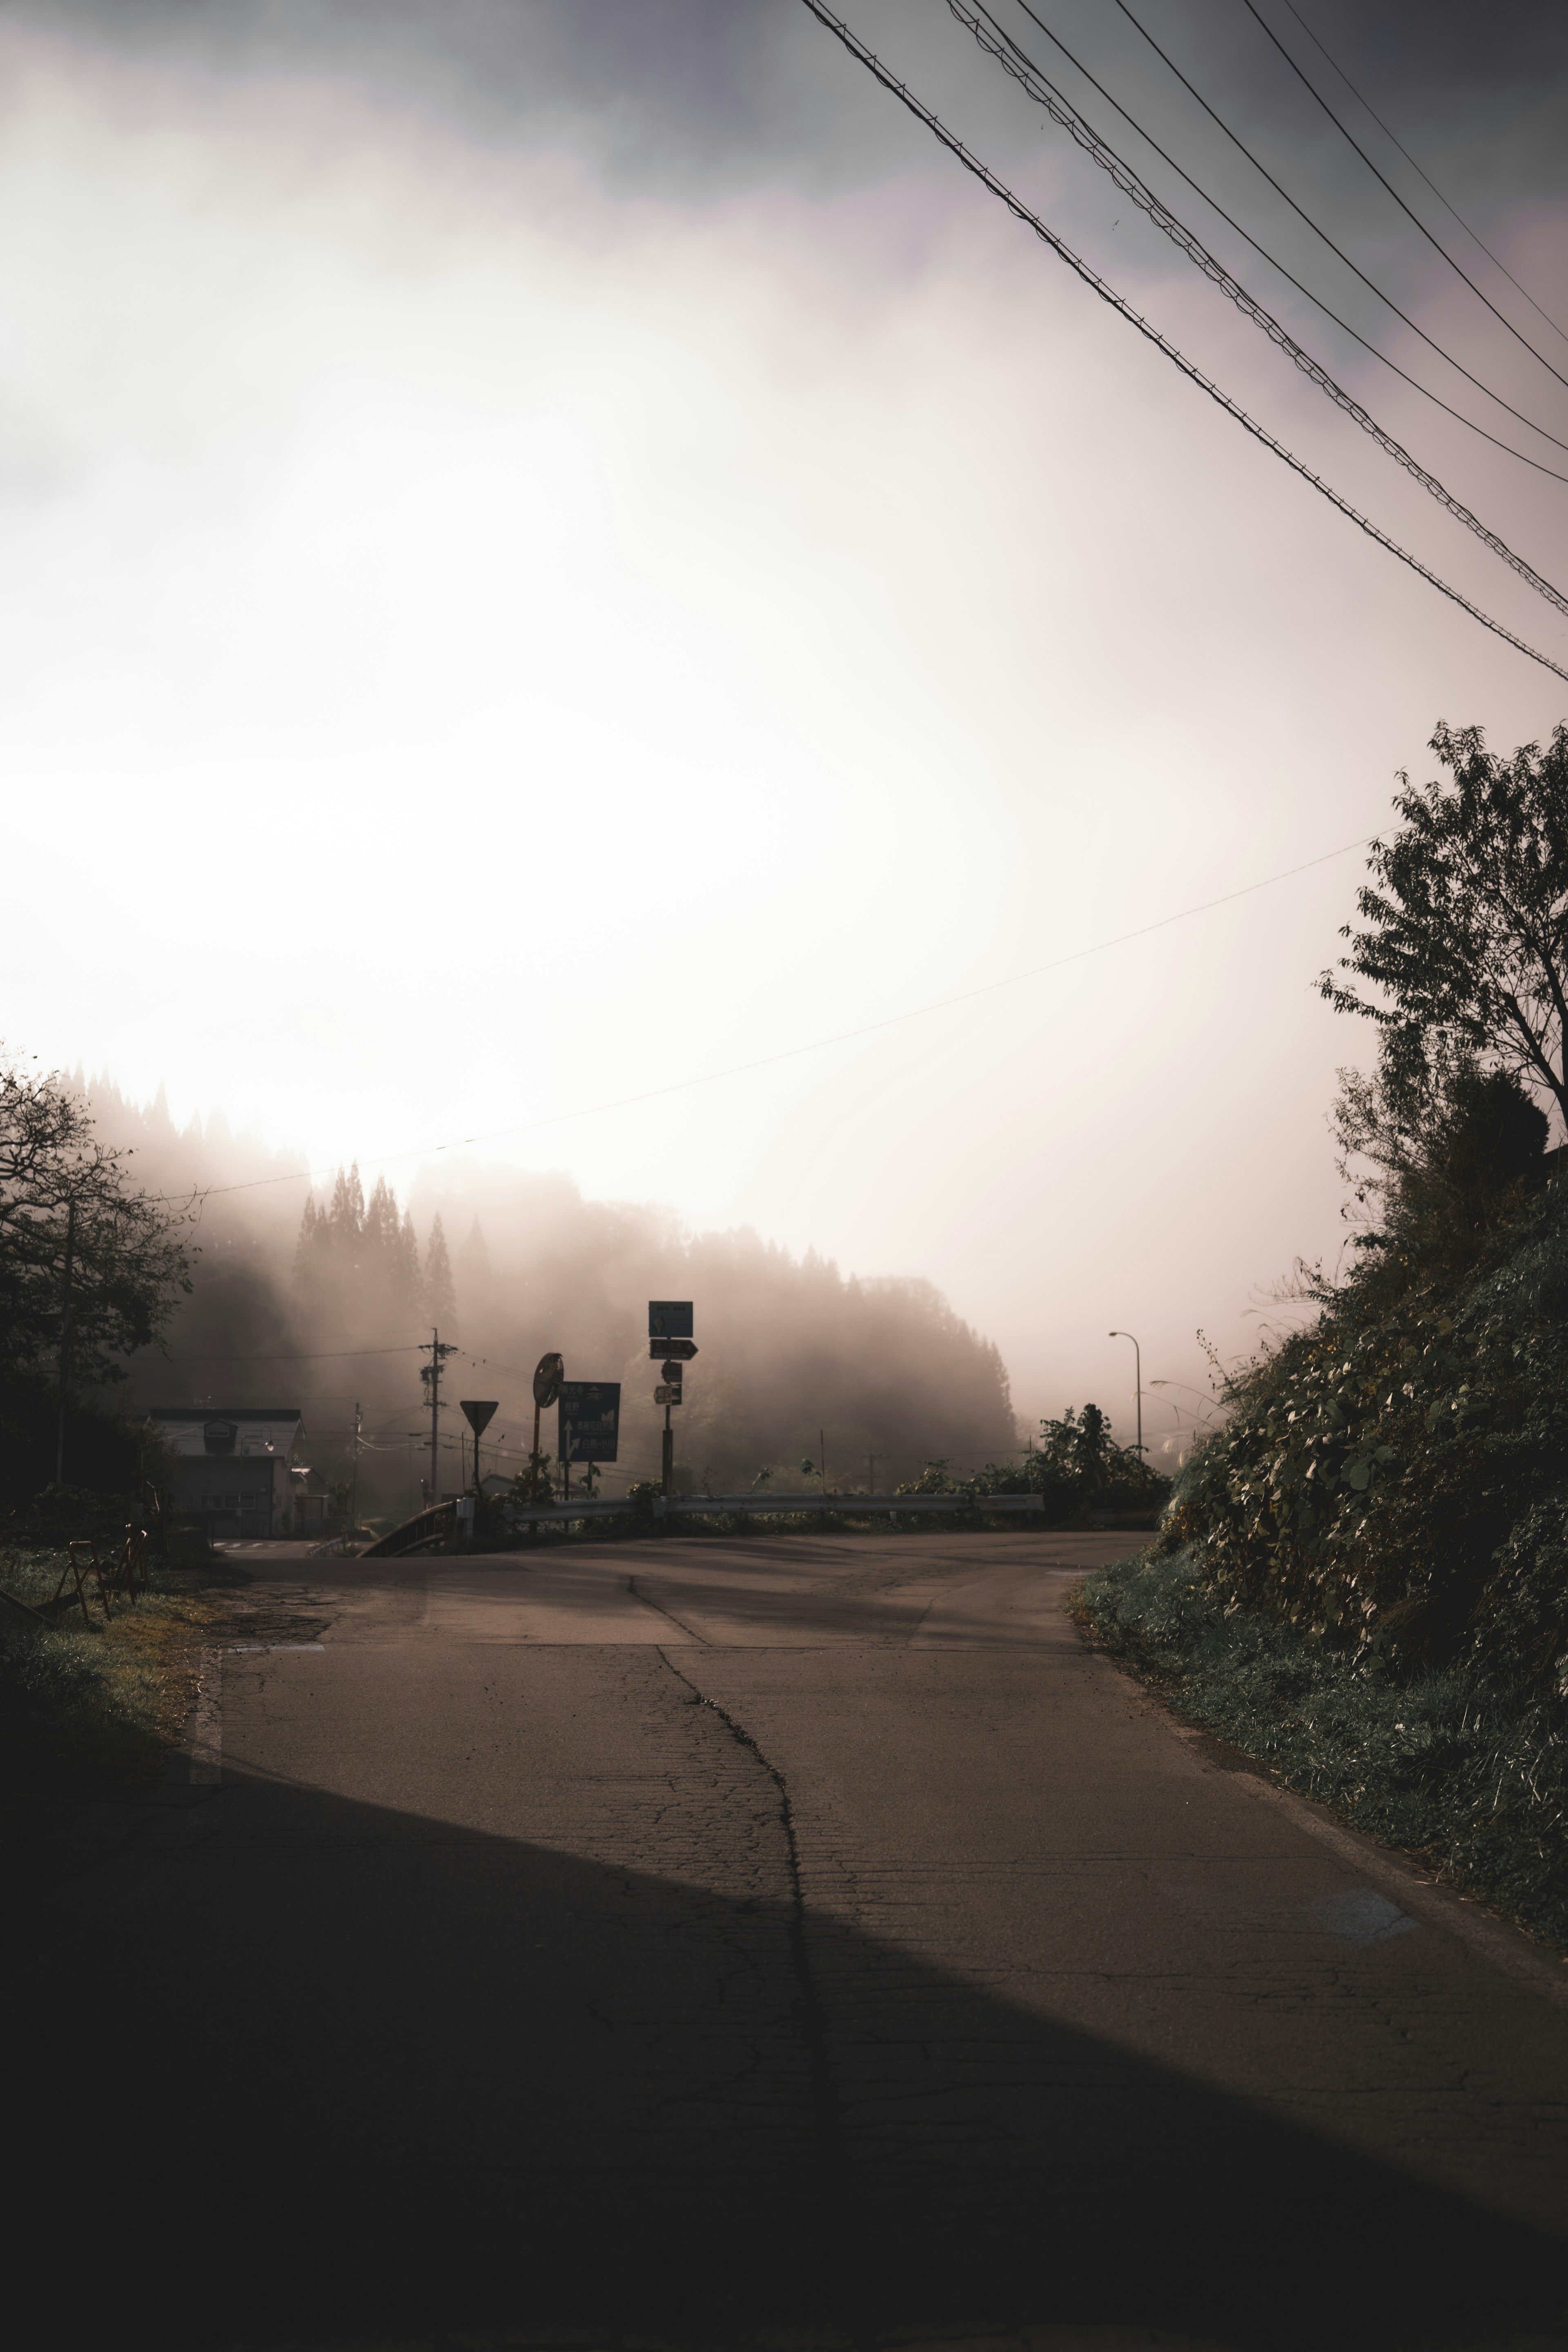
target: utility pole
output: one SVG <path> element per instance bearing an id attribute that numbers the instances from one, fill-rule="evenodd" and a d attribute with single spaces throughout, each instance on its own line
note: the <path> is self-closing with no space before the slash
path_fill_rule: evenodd
<path id="1" fill-rule="evenodd" d="M 351 1489 L 351 1529 L 356 1532 L 359 1523 L 357 1498 L 357 1481 L 362 1421 L 362 1405 L 357 1400 L 354 1405 L 353 1448 Z"/>
<path id="2" fill-rule="evenodd" d="M 821 1475 L 821 1490 L 825 1499 L 827 1492 L 827 1485 L 826 1472 L 826 1448 L 825 1431 L 819 1428 L 819 1454 Z"/>
<path id="3" fill-rule="evenodd" d="M 431 1431 L 430 1439 L 431 1477 L 431 1503 L 433 1507 L 439 1499 L 437 1447 L 438 1443 L 439 1381 L 442 1360 L 437 1328 L 434 1326 L 431 1347 L 430 1386 Z"/>
<path id="4" fill-rule="evenodd" d="M 63 1484 L 69 1339 L 71 1281 L 73 1267 L 76 1204 L 73 1193 L 68 1202 L 68 1224 L 64 1260 L 61 1329 L 59 1349 L 59 1392 L 55 1483 L 58 1487 Z"/>
<path id="5" fill-rule="evenodd" d="M 428 1383 L 430 1406 L 430 1502 L 432 1506 L 439 1500 L 438 1447 L 438 1415 L 441 1406 L 439 1396 L 439 1381 L 444 1360 L 447 1355 L 456 1351 L 455 1343 L 439 1343 L 438 1330 L 433 1327 L 432 1340 L 428 1345 L 432 1360 L 428 1367 L 421 1368 L 421 1380 Z"/>
<path id="6" fill-rule="evenodd" d="M 1107 1335 L 1127 1337 L 1135 1348 L 1136 1410 L 1137 1442 L 1134 1449 L 1142 1459 L 1144 1452 L 1142 1435 L 1142 1402 L 1141 1351 L 1136 1338 L 1129 1332 L 1113 1330 Z"/>
<path id="7" fill-rule="evenodd" d="M 875 1464 L 878 1457 L 874 1453 L 868 1455 L 868 1490 L 870 1494 L 874 1495 L 876 1491 L 875 1485 Z"/>

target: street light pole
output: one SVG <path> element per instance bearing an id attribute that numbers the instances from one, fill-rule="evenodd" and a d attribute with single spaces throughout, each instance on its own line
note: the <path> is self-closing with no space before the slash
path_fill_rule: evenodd
<path id="1" fill-rule="evenodd" d="M 1142 1399 L 1141 1350 L 1136 1338 L 1129 1332 L 1113 1330 L 1107 1335 L 1112 1337 L 1121 1336 L 1128 1338 L 1135 1348 L 1135 1362 L 1137 1438 L 1135 1449 L 1142 1459 L 1144 1451 L 1142 1434 Z"/>

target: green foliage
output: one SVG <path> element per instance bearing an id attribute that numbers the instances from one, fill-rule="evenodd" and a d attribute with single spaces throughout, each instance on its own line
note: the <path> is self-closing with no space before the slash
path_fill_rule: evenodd
<path id="1" fill-rule="evenodd" d="M 1162 1508 L 1170 1492 L 1170 1482 L 1149 1466 L 1134 1450 L 1120 1446 L 1110 1436 L 1109 1421 L 1100 1408 L 1089 1402 L 1079 1411 L 1068 1407 L 1059 1420 L 1042 1420 L 1040 1444 L 1019 1461 L 1001 1465 L 991 1462 L 968 1481 L 902 1488 L 899 1491 L 964 1491 L 976 1496 L 1037 1493 L 1043 1496 L 1047 1524 L 1060 1524 L 1084 1510 L 1152 1511 Z M 944 1465 L 931 1465 L 945 1476 Z"/>
<path id="2" fill-rule="evenodd" d="M 1242 1609 L 1210 1583 L 1205 1560 L 1191 1549 L 1158 1549 L 1093 1575 L 1081 1589 L 1080 1611 L 1108 1648 L 1165 1678 L 1182 1712 L 1265 1762 L 1301 1794 L 1331 1805 L 1365 1832 L 1421 1855 L 1433 1869 L 1500 1905 L 1562 1944 L 1568 1941 L 1568 1705 L 1532 1671 L 1515 1676 L 1502 1645 L 1493 1647 L 1483 1689 L 1473 1661 L 1399 1674 L 1372 1650 L 1337 1646 L 1273 1612 Z M 1555 1548 L 1558 1606 L 1563 1593 L 1563 1528 L 1561 1516 L 1544 1531 L 1546 1554 Z"/>
<path id="3" fill-rule="evenodd" d="M 1394 805 L 1405 823 L 1390 843 L 1374 843 L 1369 862 L 1374 881 L 1357 895 L 1365 929 L 1342 933 L 1353 943 L 1339 968 L 1373 987 L 1371 999 L 1323 974 L 1320 990 L 1337 1008 L 1372 1020 L 1379 1026 L 1381 1067 L 1393 1096 L 1417 1098 L 1430 1090 L 1434 1074 L 1466 1061 L 1503 1068 L 1553 1100 L 1568 1119 L 1564 1023 L 1568 1003 L 1568 725 L 1556 728 L 1545 753 L 1528 744 L 1508 761 L 1486 754 L 1479 730 L 1453 730 L 1440 722 L 1430 745 L 1453 779 L 1413 789 L 1405 777 Z"/>
<path id="4" fill-rule="evenodd" d="M 1272 1612 L 1353 1652 L 1374 1649 L 1395 1669 L 1471 1658 L 1476 1672 L 1552 1675 L 1563 1649 L 1565 1602 L 1559 1528 L 1568 1502 L 1568 1188 L 1559 1179 L 1522 1207 L 1461 1280 L 1405 1288 L 1390 1300 L 1377 1280 L 1350 1283 L 1307 1329 L 1232 1382 L 1227 1422 L 1183 1471 L 1161 1537 L 1167 1549 L 1190 1546 L 1208 1588 L 1228 1603 Z"/>
<path id="5" fill-rule="evenodd" d="M 52 1478 L 55 1471 L 59 1403 L 58 1381 L 41 1376 L 0 1368 L 0 1509 L 24 1510 Z M 125 1493 L 137 1485 L 143 1447 L 142 1434 L 109 1412 L 69 1400 L 66 1418 L 66 1462 L 73 1485 L 100 1494 Z"/>
<path id="6" fill-rule="evenodd" d="M 968 1482 L 959 1482 L 949 1475 L 946 1457 L 927 1462 L 916 1479 L 899 1484 L 894 1492 L 899 1495 L 960 1494 L 968 1490 Z"/>
<path id="7" fill-rule="evenodd" d="M 99 1388 L 125 1378 L 124 1358 L 158 1339 L 181 1293 L 191 1289 L 189 1256 L 183 1235 L 186 1213 L 132 1185 L 127 1153 L 101 1142 L 83 1096 L 57 1072 L 41 1076 L 0 1056 L 0 1430 L 15 1476 L 32 1476 L 26 1433 L 30 1403 L 45 1382 L 69 1400 L 82 1387 Z"/>
<path id="8" fill-rule="evenodd" d="M 1380 1024 L 1377 1072 L 1343 1073 L 1336 1121 L 1344 1172 L 1363 1161 L 1356 1199 L 1375 1214 L 1344 1284 L 1308 1283 L 1318 1318 L 1228 1381 L 1226 1420 L 1183 1469 L 1152 1552 L 1086 1585 L 1084 1612 L 1109 1643 L 1176 1680 L 1184 1707 L 1375 1833 L 1425 1853 L 1439 1866 L 1568 1941 L 1568 1184 L 1536 1094 L 1563 1106 L 1564 985 L 1568 979 L 1568 729 L 1505 763 L 1486 758 L 1479 735 L 1439 729 L 1433 743 L 1455 781 L 1400 794 L 1404 830 L 1370 859 L 1378 887 L 1359 894 L 1364 929 L 1342 965 L 1382 992 L 1372 1003 L 1323 978 L 1330 1000 Z"/>
<path id="9" fill-rule="evenodd" d="M 74 1603 L 47 1626 L 0 1602 L 0 1773 L 7 1789 L 156 1780 L 181 1729 L 195 1687 L 196 1636 L 215 1612 L 213 1604 L 181 1589 L 187 1580 L 153 1564 L 150 1589 L 132 1605 L 121 1598 L 106 1620 L 95 1592 L 85 1625 Z M 66 1563 L 65 1549 L 9 1539 L 0 1549 L 0 1587 L 36 1610 L 47 1610 Z"/>

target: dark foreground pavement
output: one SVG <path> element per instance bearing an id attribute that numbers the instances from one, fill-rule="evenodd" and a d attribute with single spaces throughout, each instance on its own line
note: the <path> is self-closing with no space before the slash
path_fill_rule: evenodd
<path id="1" fill-rule="evenodd" d="M 1048 2347 L 1567 2345 L 1568 1971 L 1269 1790 L 1171 1722 L 1076 1635 L 1058 1607 L 1067 1570 L 1124 1549 L 1126 1539 L 1011 1536 L 611 1545 L 524 1563 L 260 1562 L 321 1646 L 227 1649 L 183 1831 L 133 1880 L 55 1889 L 26 1927 L 35 1956 L 8 1985 L 8 2135 L 26 2177 L 8 2210 L 13 2290 L 44 2298 L 29 2343 L 156 2346 L 899 2345 L 987 2339 Z"/>

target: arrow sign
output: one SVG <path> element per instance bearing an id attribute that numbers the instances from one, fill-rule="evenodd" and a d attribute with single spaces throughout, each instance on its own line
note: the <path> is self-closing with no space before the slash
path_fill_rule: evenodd
<path id="1" fill-rule="evenodd" d="M 488 1402 L 459 1400 L 461 1409 L 477 1438 L 482 1433 L 499 1409 L 498 1402 L 494 1401 Z"/>
<path id="2" fill-rule="evenodd" d="M 699 1350 L 696 1343 L 691 1339 L 670 1339 L 656 1338 L 650 1340 L 650 1359 L 668 1359 L 670 1362 L 687 1362 L 695 1358 Z"/>
<path id="3" fill-rule="evenodd" d="M 563 1462 L 612 1463 L 616 1460 L 620 1384 L 608 1382 L 563 1381 L 559 1397 L 558 1454 Z"/>

